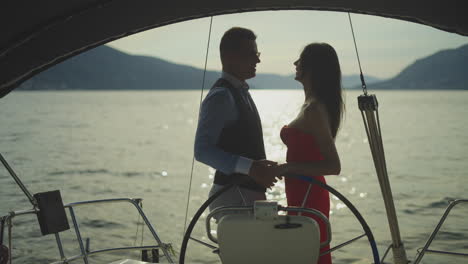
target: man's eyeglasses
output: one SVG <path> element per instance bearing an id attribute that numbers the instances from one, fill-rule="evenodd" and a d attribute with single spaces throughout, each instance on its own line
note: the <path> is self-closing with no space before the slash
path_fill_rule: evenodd
<path id="1" fill-rule="evenodd" d="M 259 52 L 247 52 L 249 53 L 245 53 L 245 55 L 250 56 L 257 56 L 255 57 L 260 58 L 261 53 Z"/>

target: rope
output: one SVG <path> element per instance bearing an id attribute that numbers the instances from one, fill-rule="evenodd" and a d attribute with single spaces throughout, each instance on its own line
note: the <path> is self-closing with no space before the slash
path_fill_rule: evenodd
<path id="1" fill-rule="evenodd" d="M 369 144 L 372 151 L 372 156 L 374 160 L 375 167 L 377 174 L 382 193 L 384 197 L 384 203 L 387 210 L 388 218 L 392 239 L 394 242 L 395 247 L 399 247 L 401 243 L 396 213 L 394 207 L 393 199 L 390 184 L 388 179 L 388 175 L 386 167 L 385 156 L 383 148 L 382 137 L 380 127 L 376 122 L 376 118 L 373 112 L 367 110 L 363 112 L 365 112 L 365 116 L 366 131 L 368 131 Z"/>
<path id="2" fill-rule="evenodd" d="M 350 13 L 348 11 L 348 16 L 351 28 L 352 35 L 353 37 L 354 45 L 357 57 L 358 65 L 359 65 L 360 75 L 361 82 L 364 94 L 367 95 L 367 87 L 365 83 L 364 77 L 362 71 L 361 62 L 360 64 L 360 59 L 357 47 L 355 36 L 353 27 Z"/>
<path id="3" fill-rule="evenodd" d="M 199 103 L 199 113 L 200 111 L 203 97 L 203 93 L 205 82 L 207 63 L 209 51 L 209 46 L 211 37 L 212 25 L 213 17 L 211 16 L 210 20 L 210 24 L 208 36 L 207 46 L 205 60 L 203 77 L 202 82 L 200 98 Z M 182 235 L 183 237 L 186 231 L 188 212 L 189 207 L 191 190 L 193 175 L 193 173 L 195 158 L 193 154 L 191 169 L 187 199 L 185 216 L 184 225 L 184 229 Z"/>
<path id="4" fill-rule="evenodd" d="M 385 155 L 382 137 L 378 108 L 378 104 L 376 96 L 367 94 L 367 88 L 364 79 L 357 46 L 353 27 L 350 13 L 348 13 L 349 20 L 359 67 L 362 86 L 364 95 L 358 96 L 358 101 L 361 114 L 368 139 L 370 148 L 383 198 L 384 203 L 386 210 L 390 231 L 393 243 L 393 252 L 395 264 L 406 264 L 407 262 L 406 254 L 401 239 L 397 217 L 387 170 Z"/>

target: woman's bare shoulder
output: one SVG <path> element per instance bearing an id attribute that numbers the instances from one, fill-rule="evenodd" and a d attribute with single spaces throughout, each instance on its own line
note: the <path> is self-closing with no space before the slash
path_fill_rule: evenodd
<path id="1" fill-rule="evenodd" d="M 308 132 L 314 134 L 323 134 L 329 130 L 329 122 L 326 107 L 324 104 L 318 101 L 313 101 L 308 104 L 304 109 L 304 129 Z"/>

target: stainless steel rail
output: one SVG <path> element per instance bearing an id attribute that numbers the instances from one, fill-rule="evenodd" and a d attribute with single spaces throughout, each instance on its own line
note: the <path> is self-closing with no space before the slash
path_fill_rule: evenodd
<path id="1" fill-rule="evenodd" d="M 60 255 L 61 261 L 52 263 L 65 263 L 82 258 L 84 263 L 88 263 L 87 256 L 106 252 L 142 249 L 150 249 L 154 248 L 161 249 L 164 255 L 169 263 L 174 263 L 170 255 L 171 245 L 163 243 L 157 234 L 156 230 L 149 221 L 139 204 L 142 200 L 139 198 L 115 198 L 113 199 L 107 199 L 84 201 L 72 203 L 63 206 L 64 208 L 68 208 L 70 212 L 70 217 L 72 218 L 79 245 L 80 243 L 81 254 L 68 258 L 66 258 L 63 252 L 63 246 L 60 237 L 56 236 L 56 240 Z M 132 204 L 137 210 L 156 241 L 157 245 L 153 246 L 135 247 L 131 247 L 111 248 L 88 252 L 84 246 L 83 240 L 80 234 L 80 231 L 77 219 L 73 209 L 82 206 L 100 204 L 117 203 L 121 203 L 123 202 L 127 202 Z M 20 210 L 11 212 L 7 215 L 0 217 L 2 221 L 12 220 L 14 217 L 22 215 L 37 214 L 38 209 L 31 209 L 29 210 Z"/>
<path id="2" fill-rule="evenodd" d="M 97 255 L 103 253 L 113 252 L 122 251 L 134 250 L 153 249 L 160 249 L 162 248 L 157 245 L 150 245 L 146 246 L 141 246 L 127 247 L 113 248 L 91 251 L 87 253 L 87 256 Z M 51 264 L 66 264 L 84 257 L 80 254 L 67 258 L 63 259 L 63 260 L 50 263 Z"/>
<path id="3" fill-rule="evenodd" d="M 325 255 L 339 249 L 352 243 L 360 239 L 361 238 L 366 236 L 366 234 L 363 234 L 344 242 L 328 250 L 321 253 L 320 256 Z"/>
<path id="4" fill-rule="evenodd" d="M 38 205 L 37 201 L 36 200 L 19 178 L 14 171 L 10 166 L 6 160 L 4 158 L 0 152 L 0 161 L 4 166 L 10 174 L 20 188 L 27 197 L 32 205 L 36 208 Z"/>
<path id="5" fill-rule="evenodd" d="M 429 250 L 429 247 L 435 237 L 443 224 L 445 220 L 448 216 L 451 210 L 457 205 L 463 203 L 468 203 L 468 199 L 456 199 L 458 200 L 451 201 L 449 205 L 445 211 L 438 224 L 432 233 L 424 246 L 420 251 L 415 261 L 414 260 L 414 264 L 418 264 L 422 259 L 425 253 L 435 253 L 455 256 L 459 256 L 468 257 L 468 254 L 464 253 L 460 253 L 447 251 L 431 250 Z"/>

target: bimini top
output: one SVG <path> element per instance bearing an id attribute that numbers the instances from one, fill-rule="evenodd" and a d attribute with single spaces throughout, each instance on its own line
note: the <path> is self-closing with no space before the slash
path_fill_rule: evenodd
<path id="1" fill-rule="evenodd" d="M 4 1 L 0 6 L 0 99 L 24 81 L 36 74 L 70 57 L 113 40 L 149 29 L 181 21 L 216 15 L 253 11 L 276 10 L 320 10 L 359 13 L 394 18 L 428 25 L 446 31 L 468 36 L 468 17 L 463 12 L 460 1 L 431 1 L 347 0 L 244 0 L 228 1 L 198 0 L 194 1 L 184 0 L 167 1 L 157 0 L 140 0 L 136 1 L 120 0 L 50 0 L 44 1 L 19 0 L 15 1 Z"/>

